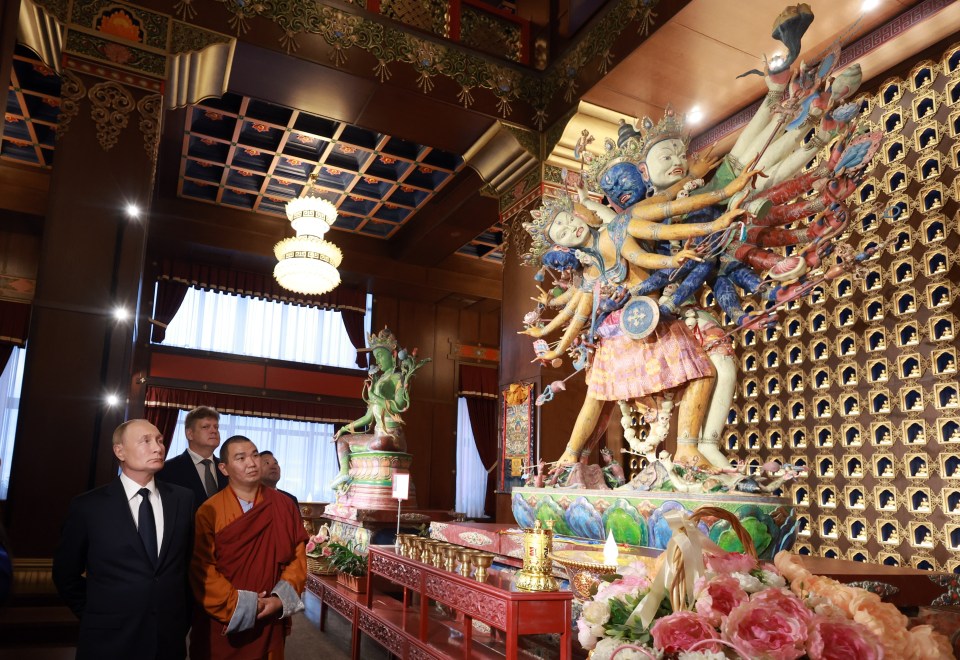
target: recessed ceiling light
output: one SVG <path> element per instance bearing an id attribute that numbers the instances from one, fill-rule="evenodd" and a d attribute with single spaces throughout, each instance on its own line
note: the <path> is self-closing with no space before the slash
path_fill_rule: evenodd
<path id="1" fill-rule="evenodd" d="M 861 10 L 865 12 L 870 11 L 876 8 L 880 4 L 879 0 L 864 0 L 861 6 Z"/>
<path id="2" fill-rule="evenodd" d="M 108 406 L 113 407 L 119 404 L 120 400 L 118 395 L 114 394 L 108 394 L 105 400 Z"/>
<path id="3" fill-rule="evenodd" d="M 687 123 L 696 124 L 702 121 L 704 117 L 704 113 L 699 106 L 695 106 L 686 113 L 686 118 Z"/>
<path id="4" fill-rule="evenodd" d="M 134 219 L 139 218 L 140 211 L 139 207 L 135 204 L 131 203 L 127 205 L 125 209 L 127 216 Z"/>
<path id="5" fill-rule="evenodd" d="M 127 320 L 130 316 L 130 312 L 126 308 L 122 307 L 118 307 L 114 309 L 114 315 L 115 319 L 119 321 L 123 321 Z"/>

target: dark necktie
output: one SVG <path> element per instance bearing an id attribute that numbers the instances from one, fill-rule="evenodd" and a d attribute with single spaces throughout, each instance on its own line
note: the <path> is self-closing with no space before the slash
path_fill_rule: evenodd
<path id="1" fill-rule="evenodd" d="M 141 488 L 138 494 L 142 497 L 139 509 L 138 520 L 138 531 L 148 555 L 155 564 L 158 557 L 157 532 L 154 511 L 150 501 L 151 491 L 146 488 Z"/>
<path id="2" fill-rule="evenodd" d="M 208 498 L 219 491 L 218 489 L 216 481 L 213 476 L 211 469 L 212 461 L 211 459 L 204 459 L 199 462 L 204 466 L 204 482 L 206 493 Z"/>

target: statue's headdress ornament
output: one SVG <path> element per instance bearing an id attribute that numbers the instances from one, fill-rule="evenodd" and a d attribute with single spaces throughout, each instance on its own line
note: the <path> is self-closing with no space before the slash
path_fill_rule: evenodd
<path id="1" fill-rule="evenodd" d="M 385 348 L 392 352 L 397 350 L 397 339 L 388 327 L 384 327 L 379 333 L 372 333 L 368 335 L 368 348 L 364 349 L 359 349 L 358 352 L 370 352 L 378 348 Z"/>
<path id="2" fill-rule="evenodd" d="M 618 137 L 616 142 L 607 137 L 604 141 L 604 153 L 593 155 L 586 170 L 586 179 L 593 184 L 597 184 L 605 172 L 618 163 L 626 162 L 639 163 L 639 156 L 643 148 L 643 140 L 641 134 L 631 125 L 621 118 L 618 130 Z"/>
<path id="3" fill-rule="evenodd" d="M 533 221 L 523 223 L 524 229 L 530 234 L 532 241 L 530 248 L 521 258 L 524 264 L 536 267 L 540 267 L 543 255 L 553 247 L 554 243 L 548 236 L 549 229 L 553 221 L 560 212 L 565 211 L 572 214 L 574 210 L 573 200 L 567 194 L 557 197 L 543 197 L 543 205 L 539 208 L 530 212 Z"/>
<path id="4" fill-rule="evenodd" d="M 685 134 L 683 116 L 676 113 L 670 104 L 667 104 L 663 118 L 655 124 L 649 117 L 644 117 L 640 124 L 641 131 L 643 135 L 643 144 L 640 150 L 639 161 L 644 160 L 654 145 L 665 140 L 674 139 L 682 140 L 686 146 L 689 142 L 689 135 Z"/>

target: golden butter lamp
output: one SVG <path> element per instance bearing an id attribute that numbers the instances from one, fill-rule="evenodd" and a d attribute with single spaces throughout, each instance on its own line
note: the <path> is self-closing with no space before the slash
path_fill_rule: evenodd
<path id="1" fill-rule="evenodd" d="M 611 532 L 602 551 L 596 550 L 563 550 L 550 553 L 550 558 L 565 568 L 570 581 L 571 590 L 576 598 L 582 602 L 589 599 L 602 576 L 615 574 L 639 559 L 652 567 L 654 559 L 638 555 L 619 553 Z"/>

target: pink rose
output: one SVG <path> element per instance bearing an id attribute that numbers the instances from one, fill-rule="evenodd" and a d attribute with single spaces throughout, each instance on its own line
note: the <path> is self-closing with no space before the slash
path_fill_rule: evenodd
<path id="1" fill-rule="evenodd" d="M 752 660 L 795 660 L 804 655 L 807 636 L 807 625 L 811 616 L 808 610 L 806 619 L 796 617 L 777 607 L 772 607 L 768 600 L 759 597 L 771 593 L 783 593 L 773 588 L 759 593 L 755 597 L 733 609 L 722 625 L 721 630 L 724 638 L 735 646 L 740 654 Z"/>
<path id="2" fill-rule="evenodd" d="M 696 600 L 695 607 L 697 613 L 713 626 L 719 627 L 721 623 L 735 607 L 748 600 L 748 595 L 741 587 L 737 579 L 727 576 L 721 576 L 712 579 L 705 583 Z"/>
<path id="3" fill-rule="evenodd" d="M 816 616 L 811 623 L 807 643 L 807 651 L 812 660 L 881 660 L 884 656 L 883 651 L 875 637 L 865 627 L 844 619 L 829 618 Z"/>
<path id="4" fill-rule="evenodd" d="M 634 574 L 628 574 L 612 582 L 602 582 L 594 599 L 600 601 L 605 602 L 623 595 L 636 595 L 642 592 L 646 592 L 650 586 L 650 580 L 646 577 Z"/>
<path id="5" fill-rule="evenodd" d="M 313 540 L 311 540 L 307 542 L 306 547 L 306 552 L 308 553 L 312 553 L 316 549 L 316 545 Z"/>
<path id="6" fill-rule="evenodd" d="M 322 556 L 327 557 L 328 557 L 332 556 L 333 552 L 332 548 L 328 546 L 324 546 L 321 552 Z"/>
<path id="7" fill-rule="evenodd" d="M 712 572 L 721 575 L 728 575 L 734 573 L 748 573 L 757 568 L 757 561 L 750 556 L 744 553 L 727 553 L 716 555 L 705 553 L 704 557 L 707 569 Z"/>
<path id="8" fill-rule="evenodd" d="M 800 622 L 804 627 L 808 626 L 813 617 L 813 613 L 808 609 L 804 602 L 785 589 L 778 589 L 772 588 L 757 593 L 751 596 L 750 602 L 758 607 L 770 610 L 777 609 L 787 616 Z"/>
<path id="9" fill-rule="evenodd" d="M 718 639 L 717 633 L 711 625 L 700 616 L 692 612 L 680 611 L 658 619 L 650 629 L 655 646 L 667 654 L 675 654 L 688 650 L 698 642 Z M 716 644 L 706 644 L 698 646 L 697 650 L 706 650 L 717 651 L 721 648 Z"/>

